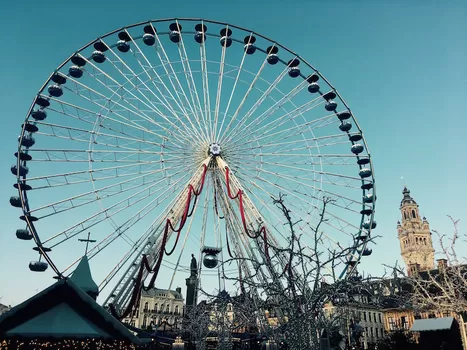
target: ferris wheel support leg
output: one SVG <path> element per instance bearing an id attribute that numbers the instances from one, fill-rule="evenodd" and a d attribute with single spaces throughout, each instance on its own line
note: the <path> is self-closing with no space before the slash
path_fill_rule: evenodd
<path id="1" fill-rule="evenodd" d="M 162 247 L 162 240 L 164 225 L 168 215 L 163 217 L 159 225 L 157 225 L 158 230 L 151 234 L 144 245 L 140 250 L 117 284 L 106 299 L 103 305 L 105 307 L 112 304 L 118 309 L 123 309 L 128 302 L 134 287 L 134 282 L 144 255 L 145 255 L 150 265 L 154 264 L 159 254 Z M 185 209 L 188 186 L 199 187 L 205 172 L 205 168 L 209 163 L 212 157 L 207 157 L 201 164 L 195 173 L 190 179 L 186 187 L 176 198 L 172 207 L 167 213 L 171 213 L 171 224 L 176 226 L 181 219 Z M 144 281 L 150 272 L 144 269 L 142 281 Z M 168 232 L 167 241 L 169 241 L 172 232 Z"/>

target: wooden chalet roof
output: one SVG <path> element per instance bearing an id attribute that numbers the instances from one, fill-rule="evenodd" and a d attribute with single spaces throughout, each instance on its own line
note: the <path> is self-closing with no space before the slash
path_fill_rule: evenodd
<path id="1" fill-rule="evenodd" d="M 69 279 L 61 280 L 0 316 L 0 338 L 9 338 L 13 337 L 32 338 L 79 339 L 94 339 L 127 341 L 136 344 L 140 343 L 139 339 L 135 336 L 119 321 L 112 316 L 74 283 Z"/>

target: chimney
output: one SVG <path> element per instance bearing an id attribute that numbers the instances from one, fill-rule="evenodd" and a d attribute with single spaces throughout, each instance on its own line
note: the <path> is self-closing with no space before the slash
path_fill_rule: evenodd
<path id="1" fill-rule="evenodd" d="M 445 271 L 445 270 L 447 266 L 447 259 L 436 259 L 437 263 L 438 269 L 440 272 Z"/>
<path id="2" fill-rule="evenodd" d="M 177 287 L 176 290 L 176 292 L 180 294 L 181 296 L 181 287 Z"/>

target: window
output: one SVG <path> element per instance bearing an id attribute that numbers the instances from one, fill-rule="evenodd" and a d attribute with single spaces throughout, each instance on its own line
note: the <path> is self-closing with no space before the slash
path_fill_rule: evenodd
<path id="1" fill-rule="evenodd" d="M 179 312 L 179 307 L 177 304 L 175 307 L 175 314 L 177 314 L 178 316 Z"/>
<path id="2" fill-rule="evenodd" d="M 143 322 L 142 326 L 143 328 L 147 326 L 147 316 L 144 316 L 143 318 Z"/>
<path id="3" fill-rule="evenodd" d="M 155 303 L 154 308 L 154 312 L 157 312 L 158 310 L 158 305 L 159 304 Z"/>
<path id="4" fill-rule="evenodd" d="M 382 319 L 381 314 L 377 315 L 379 316 L 379 322 L 382 323 Z"/>
<path id="5" fill-rule="evenodd" d="M 148 311 L 148 303 L 147 301 L 144 305 L 144 311 Z"/>
<path id="6" fill-rule="evenodd" d="M 401 319 L 401 325 L 403 329 L 408 329 L 408 324 L 406 316 L 402 316 Z"/>
<path id="7" fill-rule="evenodd" d="M 416 210 L 412 210 L 412 214 L 413 218 L 416 218 L 417 217 L 415 211 Z"/>
<path id="8" fill-rule="evenodd" d="M 168 303 L 166 306 L 166 312 L 169 312 L 170 310 L 170 306 Z"/>
<path id="9" fill-rule="evenodd" d="M 366 311 L 363 311 L 363 320 L 366 321 L 367 321 L 366 316 Z"/>
<path id="10" fill-rule="evenodd" d="M 376 324 L 377 320 L 377 316 L 376 312 L 373 314 L 374 317 L 374 321 Z"/>
<path id="11" fill-rule="evenodd" d="M 376 338 L 380 337 L 379 336 L 379 329 L 377 328 L 375 328 Z"/>
<path id="12" fill-rule="evenodd" d="M 395 321 L 394 323 L 394 318 L 392 317 L 388 317 L 389 330 L 396 330 Z"/>

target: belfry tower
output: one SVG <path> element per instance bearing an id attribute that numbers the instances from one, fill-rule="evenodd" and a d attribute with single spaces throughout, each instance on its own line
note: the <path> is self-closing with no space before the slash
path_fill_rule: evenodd
<path id="1" fill-rule="evenodd" d="M 434 267 L 434 252 L 432 239 L 429 224 L 425 217 L 420 218 L 418 205 L 410 195 L 410 191 L 405 186 L 402 193 L 403 197 L 400 207 L 402 218 L 402 222 L 398 221 L 397 226 L 398 234 L 398 238 L 400 242 L 401 254 L 404 260 L 409 275 L 413 275 L 420 271 L 432 270 Z"/>

